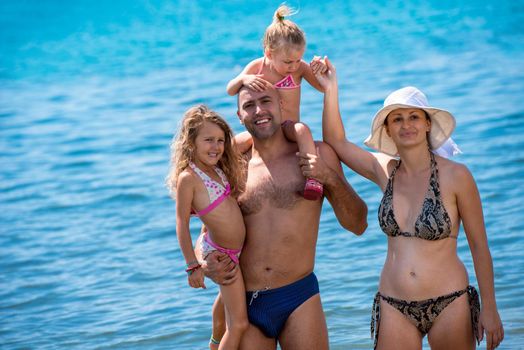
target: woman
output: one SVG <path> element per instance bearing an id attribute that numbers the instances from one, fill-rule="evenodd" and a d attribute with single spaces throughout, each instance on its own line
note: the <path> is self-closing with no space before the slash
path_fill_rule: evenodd
<path id="1" fill-rule="evenodd" d="M 422 338 L 428 333 L 428 341 L 432 349 L 475 349 L 475 337 L 479 342 L 486 332 L 487 349 L 495 349 L 503 339 L 503 327 L 498 313 L 495 299 L 492 261 L 487 241 L 480 198 L 474 179 L 466 167 L 435 154 L 436 150 L 448 140 L 455 126 L 455 119 L 449 112 L 429 106 L 426 97 L 417 88 L 409 87 L 395 91 L 385 100 L 384 107 L 374 117 L 371 134 L 365 142 L 367 146 L 382 153 L 371 153 L 346 140 L 338 103 L 338 89 L 335 69 L 326 58 L 329 72 L 316 75 L 325 90 L 325 106 L 323 118 L 323 137 L 336 151 L 343 162 L 359 174 L 376 183 L 385 192 L 379 208 L 379 224 L 388 237 L 388 251 L 373 309 L 372 336 L 375 330 L 375 349 L 422 349 Z M 457 255 L 457 236 L 462 221 L 472 255 L 482 301 L 480 309 L 476 289 L 469 285 L 467 271 Z"/>

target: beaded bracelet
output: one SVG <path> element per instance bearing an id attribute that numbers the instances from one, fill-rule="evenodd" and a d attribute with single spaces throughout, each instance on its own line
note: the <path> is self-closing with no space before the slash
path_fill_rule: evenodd
<path id="1" fill-rule="evenodd" d="M 201 267 L 201 266 L 202 265 L 198 264 L 191 267 L 188 267 L 185 271 L 189 276 L 195 271 Z"/>
<path id="2" fill-rule="evenodd" d="M 189 267 L 193 265 L 199 265 L 199 262 L 196 260 L 194 260 L 186 264 L 186 267 Z"/>

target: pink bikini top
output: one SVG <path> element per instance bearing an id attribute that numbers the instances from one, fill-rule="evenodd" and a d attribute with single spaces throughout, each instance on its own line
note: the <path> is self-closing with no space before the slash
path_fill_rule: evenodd
<path id="1" fill-rule="evenodd" d="M 299 88 L 301 84 L 296 84 L 291 74 L 289 74 L 282 79 L 273 85 L 277 89 L 292 89 Z M 265 58 L 264 56 L 263 62 L 258 71 L 257 74 L 261 74 L 263 68 L 265 64 Z"/>
<path id="2" fill-rule="evenodd" d="M 210 202 L 209 206 L 202 210 L 201 211 L 191 210 L 191 215 L 196 216 L 202 216 L 210 212 L 214 209 L 226 199 L 231 192 L 229 183 L 225 175 L 221 169 L 217 167 L 214 168 L 216 172 L 219 176 L 221 180 L 224 185 L 212 179 L 204 172 L 191 162 L 189 165 L 194 172 L 200 177 L 204 184 L 208 192 Z"/>

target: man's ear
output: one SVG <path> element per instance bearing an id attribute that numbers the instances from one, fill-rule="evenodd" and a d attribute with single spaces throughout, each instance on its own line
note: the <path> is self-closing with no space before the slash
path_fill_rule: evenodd
<path id="1" fill-rule="evenodd" d="M 240 114 L 240 112 L 238 109 L 236 113 L 237 114 L 240 124 L 244 125 L 242 124 L 244 124 L 242 118 Z"/>

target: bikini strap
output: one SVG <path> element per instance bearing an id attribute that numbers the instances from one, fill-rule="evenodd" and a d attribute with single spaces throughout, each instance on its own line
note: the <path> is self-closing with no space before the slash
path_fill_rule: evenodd
<path id="1" fill-rule="evenodd" d="M 401 159 L 399 159 L 398 158 L 397 163 L 391 173 L 390 178 L 393 178 L 395 175 L 401 164 Z"/>
<path id="2" fill-rule="evenodd" d="M 206 173 L 199 168 L 192 162 L 190 162 L 189 165 L 192 170 L 204 181 L 209 180 L 207 181 L 212 180 Z"/>
<path id="3" fill-rule="evenodd" d="M 401 162 L 400 158 L 399 160 L 398 158 L 397 163 L 389 176 L 388 181 L 385 192 L 386 192 L 388 188 L 391 193 L 392 193 L 392 183 L 395 175 L 400 166 Z"/>
<path id="4" fill-rule="evenodd" d="M 227 254 L 232 260 L 234 262 L 238 265 L 239 264 L 239 260 L 237 256 L 241 251 L 241 249 L 231 249 L 222 247 L 218 245 L 210 239 L 209 234 L 205 235 L 204 234 L 204 239 L 207 243 L 218 251 Z"/>
<path id="5" fill-rule="evenodd" d="M 262 73 L 263 68 L 265 64 L 265 57 L 264 55 L 262 63 L 259 68 L 259 69 L 256 74 L 259 75 Z"/>
<path id="6" fill-rule="evenodd" d="M 433 183 L 435 183 L 435 188 L 433 188 L 433 190 L 435 194 L 436 195 L 440 193 L 440 188 L 438 178 L 438 166 L 433 152 L 430 152 L 430 159 L 431 175 Z"/>
<path id="7" fill-rule="evenodd" d="M 200 216 L 202 216 L 210 212 L 214 209 L 220 204 L 228 197 L 231 192 L 229 183 L 227 185 L 225 191 L 222 195 L 221 195 L 213 202 L 207 207 L 201 211 L 200 210 L 197 214 Z"/>
<path id="8" fill-rule="evenodd" d="M 215 166 L 215 168 L 214 168 L 216 172 L 219 176 L 221 179 L 221 180 L 225 187 L 229 186 L 229 182 L 225 174 L 221 168 Z"/>
<path id="9" fill-rule="evenodd" d="M 190 162 L 189 166 L 203 181 L 207 181 L 218 182 L 214 180 L 207 174 L 199 168 L 192 162 Z M 215 166 L 214 169 L 217 174 L 220 178 L 222 182 L 222 185 L 225 189 L 229 183 L 225 174 L 219 167 Z"/>
<path id="10" fill-rule="evenodd" d="M 430 151 L 431 167 L 431 179 L 430 181 L 432 185 L 431 190 L 436 201 L 440 203 L 442 210 L 443 215 L 442 216 L 447 225 L 449 225 L 450 232 L 452 226 L 450 217 L 445 208 L 442 199 L 440 187 L 439 175 L 439 171 L 438 166 L 435 155 L 432 151 Z M 458 239 L 458 233 L 454 237 L 451 233 L 447 238 Z"/>
<path id="11" fill-rule="evenodd" d="M 475 287 L 468 285 L 467 290 L 470 307 L 471 316 L 471 320 L 474 336 L 479 346 L 481 339 L 477 333 L 477 329 L 479 321 L 480 309 L 480 302 L 478 293 Z"/>
<path id="12" fill-rule="evenodd" d="M 381 293 L 377 292 L 374 299 L 372 309 L 371 323 L 370 327 L 371 331 L 371 339 L 374 339 L 374 349 L 376 349 L 378 341 L 379 332 L 380 320 L 380 301 Z"/>

